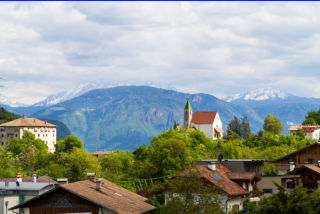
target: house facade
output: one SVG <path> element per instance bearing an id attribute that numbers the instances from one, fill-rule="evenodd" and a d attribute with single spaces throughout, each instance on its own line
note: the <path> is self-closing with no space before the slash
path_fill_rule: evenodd
<path id="1" fill-rule="evenodd" d="M 319 140 L 320 136 L 320 126 L 318 125 L 302 125 L 300 126 L 292 126 L 288 129 L 291 135 L 295 136 L 296 135 L 298 130 L 301 129 L 304 134 L 305 134 L 306 138 L 315 139 L 315 140 Z"/>
<path id="2" fill-rule="evenodd" d="M 0 125 L 0 146 L 4 146 L 6 143 L 8 139 L 15 138 L 19 138 L 21 139 L 23 137 L 24 131 L 29 131 L 34 134 L 36 139 L 40 139 L 44 141 L 48 147 L 49 152 L 55 152 L 55 147 L 57 136 L 57 132 L 56 125 L 49 123 L 46 121 L 42 121 L 35 118 L 28 118 L 24 116 L 20 118 L 12 121 L 1 124 Z"/>
<path id="3" fill-rule="evenodd" d="M 223 132 L 224 132 L 222 128 L 222 122 L 218 112 L 217 111 L 199 112 L 192 113 L 192 110 L 191 105 L 189 100 L 188 100 L 185 107 L 184 112 L 184 127 L 193 128 L 201 131 L 205 133 L 208 138 L 214 139 L 218 139 L 222 138 Z"/>

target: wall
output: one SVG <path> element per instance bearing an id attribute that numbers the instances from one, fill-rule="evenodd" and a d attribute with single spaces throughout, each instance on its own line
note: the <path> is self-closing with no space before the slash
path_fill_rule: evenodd
<path id="1" fill-rule="evenodd" d="M 264 190 L 262 189 L 271 189 L 272 191 L 272 193 L 277 193 L 278 191 L 277 187 L 274 185 L 273 181 L 280 185 L 281 185 L 281 182 L 282 176 L 263 176 L 259 182 L 257 184 L 257 188 L 262 191 Z M 264 196 L 272 195 L 268 193 Z"/>
<path id="2" fill-rule="evenodd" d="M 49 151 L 51 152 L 55 152 L 55 148 L 56 140 L 57 133 L 56 128 L 50 127 L 1 127 L 0 130 L 0 146 L 4 145 L 8 139 L 13 138 L 22 138 L 24 131 L 29 131 L 34 134 L 36 139 L 40 139 L 44 141 L 48 147 Z"/>
<path id="3" fill-rule="evenodd" d="M 14 206 L 19 204 L 19 196 L 4 196 L 0 197 L 0 213 L 2 214 L 14 214 L 14 212 L 8 210 L 7 213 L 6 212 L 5 201 L 8 201 L 9 203 L 7 208 L 9 209 L 10 208 Z"/>

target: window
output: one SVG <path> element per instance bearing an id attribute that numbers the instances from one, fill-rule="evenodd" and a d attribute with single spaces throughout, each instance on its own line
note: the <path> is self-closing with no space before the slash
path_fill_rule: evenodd
<path id="1" fill-rule="evenodd" d="M 232 211 L 234 212 L 238 212 L 240 208 L 241 207 L 237 204 L 236 204 L 232 206 Z"/>
<path id="2" fill-rule="evenodd" d="M 263 189 L 263 193 L 265 194 L 268 193 L 272 194 L 272 189 Z"/>
<path id="3" fill-rule="evenodd" d="M 4 134 L 1 135 L 3 139 L 4 135 Z"/>
<path id="4" fill-rule="evenodd" d="M 312 158 L 308 158 L 307 162 L 310 164 L 312 164 Z"/>
<path id="5" fill-rule="evenodd" d="M 40 137 L 40 134 L 38 134 L 38 137 Z"/>
<path id="6" fill-rule="evenodd" d="M 18 137 L 18 134 L 16 134 L 16 137 Z"/>

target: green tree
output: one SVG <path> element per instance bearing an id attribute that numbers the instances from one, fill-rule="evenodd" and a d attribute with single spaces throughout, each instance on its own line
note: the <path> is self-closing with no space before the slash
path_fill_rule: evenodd
<path id="1" fill-rule="evenodd" d="M 169 199 L 165 208 L 165 213 L 172 214 L 191 214 L 198 213 L 207 214 L 211 213 L 220 214 L 224 213 L 224 207 L 220 196 L 224 194 L 216 188 L 211 184 L 202 179 L 197 173 L 191 173 L 183 177 L 178 177 L 171 180 L 167 183 L 168 195 Z"/>
<path id="2" fill-rule="evenodd" d="M 96 173 L 96 175 L 100 175 L 101 171 L 101 167 L 97 158 L 93 156 L 89 153 L 80 148 L 75 148 L 69 153 L 67 153 L 63 154 L 63 163 L 62 163 L 65 167 L 67 173 L 67 177 L 72 181 L 84 180 L 86 178 L 86 174 L 89 173 Z"/>
<path id="3" fill-rule="evenodd" d="M 284 129 L 279 118 L 270 114 L 268 114 L 265 119 L 263 127 L 266 132 L 269 132 L 273 134 L 280 134 L 282 133 Z"/>
<path id="4" fill-rule="evenodd" d="M 242 139 L 249 139 L 251 134 L 250 122 L 249 121 L 247 118 L 248 117 L 243 117 L 241 120 L 241 124 L 240 131 L 241 135 L 240 135 Z"/>
<path id="5" fill-rule="evenodd" d="M 238 135 L 241 136 L 241 124 L 239 120 L 235 115 L 234 118 L 234 119 L 230 121 L 229 122 L 227 129 L 230 129 L 231 130 Z"/>
<path id="6" fill-rule="evenodd" d="M 56 152 L 65 152 L 70 153 L 73 149 L 74 148 L 83 148 L 83 144 L 82 141 L 75 136 L 69 136 L 63 140 L 61 139 L 59 139 L 56 145 Z"/>
<path id="7" fill-rule="evenodd" d="M 308 112 L 307 116 L 305 118 L 305 122 L 304 120 L 303 125 L 319 125 L 320 123 L 320 107 L 318 111 L 312 111 Z"/>

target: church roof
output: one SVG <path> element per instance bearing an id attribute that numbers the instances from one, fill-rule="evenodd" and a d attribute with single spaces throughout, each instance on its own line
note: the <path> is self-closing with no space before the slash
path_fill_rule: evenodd
<path id="1" fill-rule="evenodd" d="M 212 124 L 215 119 L 216 116 L 218 112 L 216 111 L 210 111 L 208 112 L 195 112 L 192 116 L 192 118 L 191 123 L 198 124 Z"/>
<path id="2" fill-rule="evenodd" d="M 191 105 L 189 99 L 188 100 L 185 106 L 184 110 L 192 110 Z"/>
<path id="3" fill-rule="evenodd" d="M 35 118 L 26 118 L 25 116 L 20 118 L 19 118 L 15 120 L 1 124 L 0 123 L 0 127 L 56 127 L 56 125 L 49 123 L 46 121 L 39 120 Z"/>

